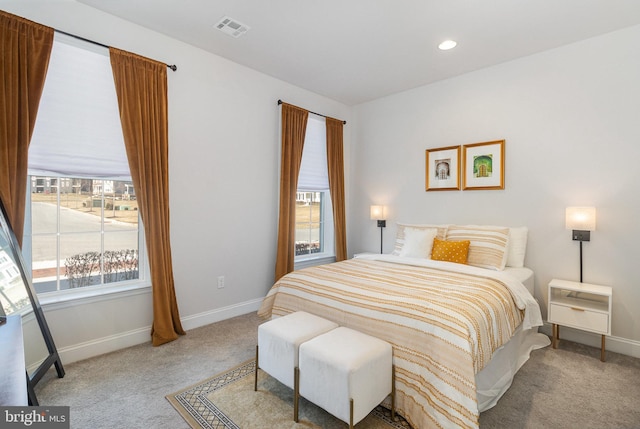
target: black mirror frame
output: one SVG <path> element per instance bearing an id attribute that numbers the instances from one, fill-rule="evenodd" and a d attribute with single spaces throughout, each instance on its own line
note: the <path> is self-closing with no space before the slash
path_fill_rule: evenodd
<path id="1" fill-rule="evenodd" d="M 19 245 L 13 230 L 9 224 L 7 214 L 3 203 L 0 198 L 1 217 L 0 222 L 2 230 L 6 235 L 9 242 L 13 258 L 19 269 L 24 285 L 26 289 L 36 318 L 44 339 L 49 354 L 39 366 L 32 374 L 27 373 L 26 376 L 28 400 L 30 405 L 35 406 L 39 405 L 34 389 L 35 386 L 49 369 L 54 364 L 59 378 L 64 377 L 65 372 L 52 336 L 45 318 L 43 311 L 32 283 L 26 274 L 25 265 Z"/>

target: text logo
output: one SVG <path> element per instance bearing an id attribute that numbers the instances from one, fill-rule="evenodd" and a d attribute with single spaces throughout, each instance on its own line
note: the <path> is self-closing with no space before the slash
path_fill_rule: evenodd
<path id="1" fill-rule="evenodd" d="M 43 406 L 31 407 L 9 406 L 11 407 L 0 407 L 0 429 L 15 429 L 19 428 L 42 429 L 70 429 L 70 408 L 67 406 L 55 406 L 47 407 Z"/>

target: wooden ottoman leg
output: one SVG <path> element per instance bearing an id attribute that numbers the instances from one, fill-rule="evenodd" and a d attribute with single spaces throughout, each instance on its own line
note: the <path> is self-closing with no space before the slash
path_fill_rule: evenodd
<path id="1" fill-rule="evenodd" d="M 294 370 L 294 422 L 298 423 L 299 419 L 299 389 L 300 375 L 300 371 L 298 367 L 295 367 Z"/>
<path id="2" fill-rule="evenodd" d="M 395 420 L 395 401 L 396 397 L 395 378 L 395 365 L 392 365 L 392 381 L 391 402 L 391 414 L 392 420 L 396 421 Z"/>
<path id="3" fill-rule="evenodd" d="M 256 346 L 256 360 L 255 365 L 254 384 L 254 391 L 257 391 L 258 376 L 259 360 L 258 346 Z"/>
<path id="4" fill-rule="evenodd" d="M 353 426 L 354 414 L 354 402 L 352 398 L 350 400 L 350 416 L 349 429 L 353 429 L 354 425 Z"/>

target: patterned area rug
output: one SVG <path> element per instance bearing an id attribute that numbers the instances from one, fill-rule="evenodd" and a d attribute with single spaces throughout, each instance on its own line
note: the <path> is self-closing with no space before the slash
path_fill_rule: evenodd
<path id="1" fill-rule="evenodd" d="M 258 392 L 254 391 L 253 385 L 254 381 L 255 360 L 250 360 L 230 370 L 166 397 L 192 428 L 229 428 L 233 429 L 272 428 L 303 428 L 342 429 L 349 426 L 301 397 L 299 412 L 299 424 L 293 423 L 293 391 L 263 372 L 259 371 Z M 392 420 L 390 411 L 379 405 L 363 420 L 355 426 L 359 429 L 410 429 L 410 425 L 398 415 Z"/>

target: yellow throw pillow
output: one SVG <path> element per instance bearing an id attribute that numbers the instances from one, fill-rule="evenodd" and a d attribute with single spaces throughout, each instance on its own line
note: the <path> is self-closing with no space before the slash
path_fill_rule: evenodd
<path id="1" fill-rule="evenodd" d="M 469 250 L 470 242 L 469 240 L 455 241 L 451 241 L 439 240 L 438 238 L 434 238 L 431 259 L 435 260 L 466 264 Z"/>

